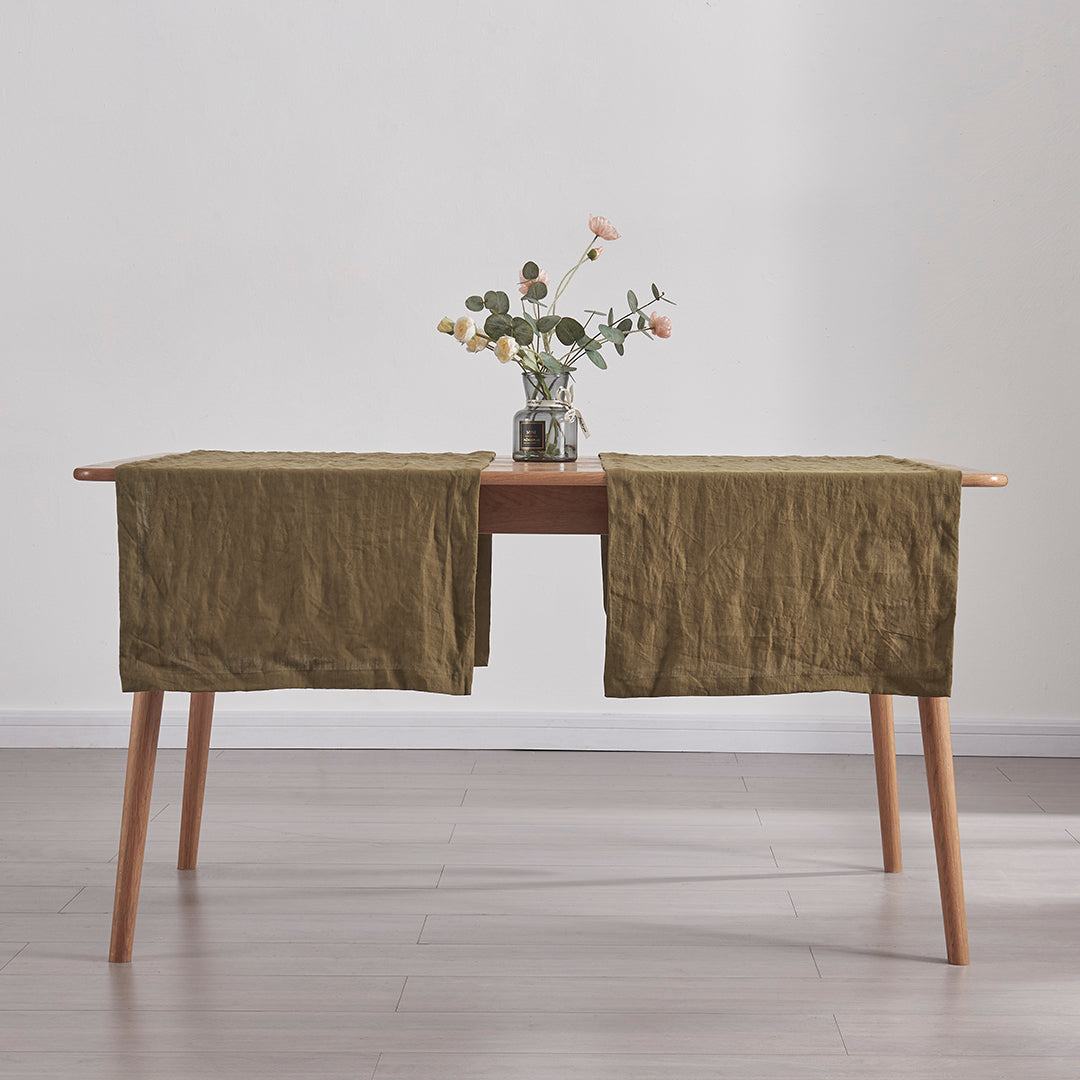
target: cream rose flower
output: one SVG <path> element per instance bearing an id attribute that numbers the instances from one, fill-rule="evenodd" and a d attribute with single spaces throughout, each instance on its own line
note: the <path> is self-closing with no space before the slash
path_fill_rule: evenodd
<path id="1" fill-rule="evenodd" d="M 454 336 L 460 343 L 468 343 L 476 334 L 476 326 L 474 320 L 465 315 L 457 320 L 454 325 L 453 332 Z"/>
<path id="2" fill-rule="evenodd" d="M 496 341 L 495 348 L 495 355 L 501 363 L 506 363 L 512 360 L 516 355 L 519 348 L 518 342 L 512 336 L 502 336 Z"/>
<path id="3" fill-rule="evenodd" d="M 467 341 L 466 346 L 468 352 L 475 353 L 484 350 L 489 343 L 489 339 L 481 333 L 477 332 L 472 338 Z"/>

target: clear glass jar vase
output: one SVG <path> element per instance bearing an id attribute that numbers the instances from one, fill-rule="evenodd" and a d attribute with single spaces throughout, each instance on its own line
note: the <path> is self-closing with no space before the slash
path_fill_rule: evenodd
<path id="1" fill-rule="evenodd" d="M 515 461 L 571 462 L 577 460 L 578 424 L 576 414 L 571 414 L 569 403 L 559 400 L 559 390 L 567 391 L 570 373 L 557 374 L 545 371 L 540 373 L 523 372 L 523 382 L 527 400 L 526 406 L 515 414 L 513 419 L 512 456 Z"/>

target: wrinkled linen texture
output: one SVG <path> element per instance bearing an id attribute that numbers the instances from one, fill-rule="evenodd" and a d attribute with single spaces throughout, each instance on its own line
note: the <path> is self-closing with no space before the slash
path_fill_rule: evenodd
<path id="1" fill-rule="evenodd" d="M 451 694 L 469 694 L 474 663 L 487 663 L 491 538 L 478 535 L 479 475 L 495 454 L 249 453 L 195 451 L 115 467 L 120 565 L 120 668 L 123 690 L 229 691 L 298 687 L 420 690 Z"/>
<path id="2" fill-rule="evenodd" d="M 951 690 L 962 472 L 893 457 L 664 457 L 602 453 L 609 501 L 609 533 L 603 548 L 607 618 L 605 692 L 610 697 L 776 694 L 833 690 L 916 696 L 948 696 Z"/>

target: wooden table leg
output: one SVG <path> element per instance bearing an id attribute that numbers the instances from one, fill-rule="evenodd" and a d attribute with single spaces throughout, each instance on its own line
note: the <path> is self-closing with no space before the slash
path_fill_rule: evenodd
<path id="1" fill-rule="evenodd" d="M 188 730 L 178 861 L 177 866 L 180 870 L 196 868 L 214 703 L 214 692 L 195 692 L 190 695 Z"/>
<path id="2" fill-rule="evenodd" d="M 891 695 L 878 695 L 870 694 L 870 707 L 877 785 L 878 804 L 884 869 L 886 873 L 899 873 L 902 869 L 901 836 L 900 829 L 893 710 L 893 700 Z"/>
<path id="3" fill-rule="evenodd" d="M 121 828 L 109 960 L 113 963 L 131 962 L 140 884 L 163 700 L 163 691 L 148 691 L 134 693 Z"/>
<path id="4" fill-rule="evenodd" d="M 919 698 L 919 708 L 941 897 L 948 962 L 954 965 L 968 965 L 969 956 L 950 729 L 948 698 Z"/>

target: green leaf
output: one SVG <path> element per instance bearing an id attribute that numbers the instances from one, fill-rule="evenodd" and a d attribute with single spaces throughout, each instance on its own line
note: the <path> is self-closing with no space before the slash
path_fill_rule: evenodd
<path id="1" fill-rule="evenodd" d="M 639 314 L 637 322 L 637 326 L 638 330 L 643 330 L 646 325 L 646 320 L 644 316 Z"/>
<path id="2" fill-rule="evenodd" d="M 625 339 L 623 333 L 620 329 L 606 325 L 601 325 L 598 328 L 603 337 L 610 341 L 618 346 L 622 345 Z"/>
<path id="3" fill-rule="evenodd" d="M 543 281 L 534 281 L 529 286 L 525 295 L 525 299 L 530 301 L 537 302 L 544 299 L 548 293 L 548 287 Z"/>
<path id="4" fill-rule="evenodd" d="M 525 368 L 532 371 L 540 371 L 540 366 L 532 350 L 528 350 L 522 355 L 521 360 Z"/>
<path id="5" fill-rule="evenodd" d="M 538 331 L 538 324 L 536 319 L 526 311 L 521 316 L 530 326 L 533 329 L 534 333 Z"/>
<path id="6" fill-rule="evenodd" d="M 609 326 L 614 324 L 614 315 L 613 308 L 609 309 L 608 318 L 607 322 Z"/>
<path id="7" fill-rule="evenodd" d="M 465 305 L 468 310 L 475 312 L 482 310 L 485 306 L 484 298 L 478 295 L 474 295 L 467 298 L 465 302 Z"/>
<path id="8" fill-rule="evenodd" d="M 487 319 L 484 325 L 484 332 L 487 337 L 494 341 L 501 337 L 513 334 L 513 321 L 504 314 L 493 312 Z"/>
<path id="9" fill-rule="evenodd" d="M 662 297 L 660 291 L 654 282 L 651 286 L 652 292 L 655 299 L 658 300 Z"/>
<path id="10" fill-rule="evenodd" d="M 624 356 L 624 345 L 617 343 L 615 343 L 614 347 L 619 356 Z"/>
<path id="11" fill-rule="evenodd" d="M 606 369 L 607 366 L 606 362 L 599 351 L 587 351 L 587 355 L 594 365 L 601 369 Z"/>
<path id="12" fill-rule="evenodd" d="M 527 281 L 533 281 L 538 278 L 540 273 L 538 265 L 533 261 L 527 261 L 524 265 L 521 271 L 521 276 Z"/>
<path id="13" fill-rule="evenodd" d="M 532 343 L 534 333 L 533 329 L 525 319 L 516 317 L 512 320 L 512 335 L 519 345 L 528 345 Z"/>
<path id="14" fill-rule="evenodd" d="M 545 368 L 551 372 L 558 373 L 564 370 L 563 366 L 550 352 L 540 352 L 539 357 Z"/>
<path id="15" fill-rule="evenodd" d="M 550 315 L 544 315 L 537 322 L 538 331 L 545 334 L 551 332 L 557 325 L 560 320 L 560 316 Z"/>
<path id="16" fill-rule="evenodd" d="M 501 291 L 489 291 L 484 295 L 485 306 L 492 312 L 496 314 L 504 314 L 508 312 L 510 307 L 509 298 L 505 292 Z"/>
<path id="17" fill-rule="evenodd" d="M 619 323 L 617 328 L 624 333 L 628 332 L 633 328 L 633 321 L 630 317 L 624 319 Z"/>
<path id="18" fill-rule="evenodd" d="M 633 291 L 627 291 L 627 297 L 628 305 L 631 311 L 636 311 L 638 308 L 638 303 L 636 295 Z"/>
<path id="19" fill-rule="evenodd" d="M 579 322 L 571 317 L 564 317 L 559 320 L 555 330 L 558 340 L 563 344 L 569 346 L 574 344 L 585 335 L 585 330 Z"/>

